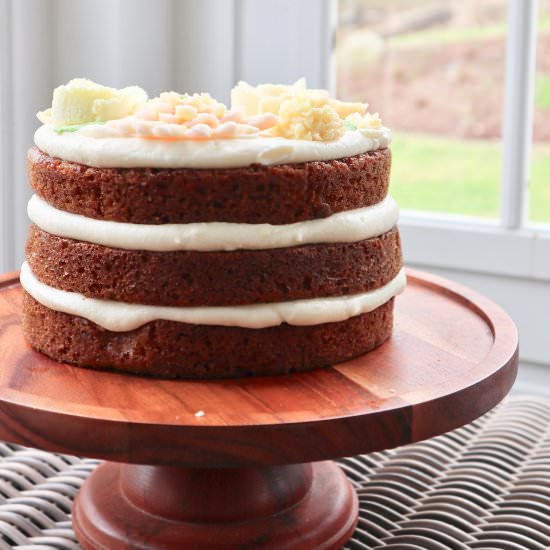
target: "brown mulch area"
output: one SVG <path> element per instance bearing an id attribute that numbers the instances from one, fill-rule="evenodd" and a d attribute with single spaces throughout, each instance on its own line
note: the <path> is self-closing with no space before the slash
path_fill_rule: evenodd
<path id="1" fill-rule="evenodd" d="M 504 65 L 507 45 L 502 37 L 479 42 L 442 44 L 438 47 L 434 45 L 387 47 L 377 61 L 363 71 L 346 74 L 342 69 L 338 75 L 339 93 L 342 97 L 368 99 L 370 112 L 381 112 L 384 123 L 393 128 L 411 132 L 421 132 L 460 138 L 498 138 L 501 134 L 503 102 Z M 550 141 L 550 109 L 535 109 L 534 138 L 538 141 Z M 539 36 L 538 47 L 537 72 L 546 74 L 550 73 L 550 33 Z"/>

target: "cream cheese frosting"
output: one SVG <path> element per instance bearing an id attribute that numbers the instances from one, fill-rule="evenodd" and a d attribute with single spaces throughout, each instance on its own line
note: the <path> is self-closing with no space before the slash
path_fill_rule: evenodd
<path id="1" fill-rule="evenodd" d="M 100 168 L 124 168 L 139 167 L 162 168 L 192 168 L 205 169 L 245 167 L 255 163 L 266 165 L 334 160 L 388 147 L 391 140 L 391 132 L 387 127 L 361 129 L 346 131 L 340 138 L 330 141 L 317 141 L 271 137 L 247 137 L 228 139 L 188 140 L 148 139 L 136 137 L 117 137 L 116 130 L 104 125 L 92 124 L 77 131 L 59 133 L 49 124 L 44 124 L 35 132 L 34 141 L 38 148 L 52 157 Z"/>
<path id="2" fill-rule="evenodd" d="M 85 318 L 110 331 L 119 332 L 129 331 L 156 320 L 165 320 L 193 324 L 227 326 L 234 326 L 255 329 L 277 326 L 283 323 L 299 326 L 306 326 L 343 321 L 355 316 L 372 311 L 403 291 L 406 284 L 406 277 L 404 269 L 386 285 L 371 291 L 354 295 L 308 299 L 275 303 L 267 303 L 237 306 L 195 307 L 183 307 L 140 305 L 86 297 L 82 294 L 55 289 L 39 281 L 33 274 L 27 262 L 22 265 L 20 278 L 22 286 L 33 298 L 46 307 L 61 312 Z"/>
<path id="3" fill-rule="evenodd" d="M 202 251 L 229 251 L 243 249 L 255 250 L 281 248 L 318 243 L 343 243 L 354 242 L 378 236 L 390 230 L 397 222 L 399 211 L 395 200 L 390 196 L 373 206 L 337 213 L 325 218 L 282 225 L 216 222 L 152 225 L 126 223 L 94 219 L 56 209 L 34 194 L 29 201 L 27 210 L 30 219 L 41 229 L 53 235 L 115 248 L 164 252 L 185 250 Z"/>

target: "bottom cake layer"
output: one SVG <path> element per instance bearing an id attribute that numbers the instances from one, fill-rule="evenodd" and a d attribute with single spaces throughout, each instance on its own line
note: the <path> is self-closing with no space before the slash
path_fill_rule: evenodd
<path id="1" fill-rule="evenodd" d="M 251 329 L 236 327 L 197 325 L 160 320 L 148 323 L 134 330 L 126 332 L 111 332 L 83 318 L 56 311 L 45 307 L 25 292 L 23 306 L 23 331 L 32 347 L 58 361 L 100 369 L 109 369 L 166 378 L 223 378 L 256 375 L 273 375 L 306 370 L 335 364 L 363 354 L 384 342 L 391 335 L 393 320 L 393 299 L 374 310 L 343 321 L 309 326 L 293 326 L 286 324 L 260 329 Z"/>

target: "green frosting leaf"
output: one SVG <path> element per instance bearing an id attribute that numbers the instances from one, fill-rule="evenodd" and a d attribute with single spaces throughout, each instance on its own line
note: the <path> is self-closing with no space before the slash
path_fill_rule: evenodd
<path id="1" fill-rule="evenodd" d="M 106 122 L 104 121 L 91 121 L 85 123 L 72 125 L 68 125 L 55 128 L 54 129 L 55 132 L 61 134 L 61 133 L 70 132 L 74 132 L 86 126 L 94 124 L 103 124 Z"/>
<path id="2" fill-rule="evenodd" d="M 351 122 L 347 120 L 344 120 L 344 127 L 349 130 L 357 130 L 357 126 Z"/>

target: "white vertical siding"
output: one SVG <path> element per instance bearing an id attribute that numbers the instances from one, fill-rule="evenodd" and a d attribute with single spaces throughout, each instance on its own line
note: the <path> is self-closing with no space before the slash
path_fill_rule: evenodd
<path id="1" fill-rule="evenodd" d="M 11 108 L 12 89 L 11 78 L 12 69 L 11 10 L 11 0 L 0 0 L 0 272 L 13 269 L 13 252 L 15 243 L 13 237 L 13 211 L 12 204 L 13 188 L 12 183 L 13 179 L 12 128 L 13 114 Z"/>
<path id="2" fill-rule="evenodd" d="M 209 91 L 213 97 L 225 102 L 229 101 L 229 91 L 235 80 L 234 47 L 235 42 L 234 29 L 235 21 L 234 0 L 211 0 L 207 2 L 200 0 L 187 0 L 183 2 L 176 2 L 176 10 L 174 16 L 174 36 L 173 51 L 174 59 L 173 72 L 175 81 L 174 85 L 179 89 L 191 92 Z"/>
<path id="3" fill-rule="evenodd" d="M 78 76 L 85 77 L 111 86 L 120 87 L 131 84 L 141 85 L 152 94 L 173 86 L 173 4 L 172 0 L 82 0 L 55 0 L 55 32 L 53 58 L 55 63 L 53 72 L 56 85 Z"/>
<path id="4" fill-rule="evenodd" d="M 314 87 L 330 87 L 332 40 L 335 20 L 332 16 L 334 3 L 330 0 L 279 0 L 275 2 L 268 0 L 237 0 L 239 16 L 235 30 L 238 71 L 241 78 L 253 84 L 264 82 L 292 82 L 303 76 L 307 76 L 309 86 Z"/>
<path id="5" fill-rule="evenodd" d="M 52 39 L 51 32 L 51 0 L 38 3 L 34 0 L 13 1 L 13 66 L 12 80 L 13 92 L 13 171 L 14 199 L 13 203 L 14 215 L 14 235 L 17 246 L 14 251 L 16 265 L 23 260 L 23 251 L 20 245 L 26 237 L 28 223 L 24 213 L 31 189 L 26 184 L 27 175 L 26 168 L 26 156 L 29 132 L 36 127 L 35 113 L 44 107 L 44 96 L 52 85 L 51 74 L 52 65 L 51 50 Z"/>

